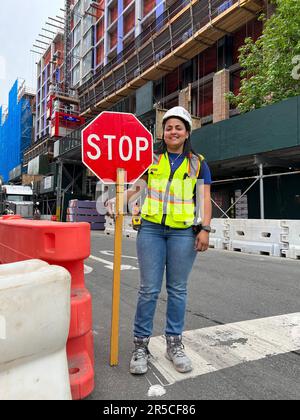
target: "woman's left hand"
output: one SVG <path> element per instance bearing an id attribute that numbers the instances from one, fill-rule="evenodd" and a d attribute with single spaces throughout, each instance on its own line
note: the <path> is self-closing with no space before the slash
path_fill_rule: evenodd
<path id="1" fill-rule="evenodd" d="M 195 242 L 195 250 L 199 252 L 206 252 L 209 246 L 209 233 L 203 230 L 197 235 Z"/>

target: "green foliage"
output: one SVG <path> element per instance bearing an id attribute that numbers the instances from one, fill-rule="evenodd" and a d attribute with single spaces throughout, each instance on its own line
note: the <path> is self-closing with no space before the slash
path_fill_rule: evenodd
<path id="1" fill-rule="evenodd" d="M 300 0 L 272 0 L 276 5 L 276 12 L 268 21 L 263 14 L 261 18 L 264 23 L 264 29 L 262 35 L 255 43 L 252 38 L 247 38 L 244 45 L 240 49 L 240 55 L 239 60 L 243 69 L 240 93 L 236 96 L 231 92 L 226 96 L 233 105 L 239 108 L 240 112 L 246 112 L 294 96 L 300 95 L 300 64 L 300 46 Z"/>

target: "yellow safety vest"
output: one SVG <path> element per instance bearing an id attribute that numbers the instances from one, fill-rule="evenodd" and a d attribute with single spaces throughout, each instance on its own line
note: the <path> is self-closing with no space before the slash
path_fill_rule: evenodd
<path id="1" fill-rule="evenodd" d="M 154 155 L 154 162 L 150 167 L 148 171 L 148 188 L 147 195 L 141 213 L 143 218 L 151 222 L 165 225 L 173 228 L 184 229 L 192 226 L 195 221 L 195 213 L 194 192 L 201 166 L 201 163 L 205 158 L 199 154 L 200 159 L 192 153 L 189 158 L 185 158 L 179 168 L 172 174 L 169 158 L 167 153 L 159 155 Z"/>

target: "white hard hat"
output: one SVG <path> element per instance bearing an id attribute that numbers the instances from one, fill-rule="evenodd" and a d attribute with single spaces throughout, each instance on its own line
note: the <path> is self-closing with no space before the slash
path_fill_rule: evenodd
<path id="1" fill-rule="evenodd" d="M 192 119 L 190 113 L 184 108 L 180 106 L 177 106 L 172 108 L 166 112 L 163 118 L 163 125 L 167 119 L 172 118 L 179 118 L 183 120 L 188 123 L 190 130 L 191 133 L 192 131 Z"/>

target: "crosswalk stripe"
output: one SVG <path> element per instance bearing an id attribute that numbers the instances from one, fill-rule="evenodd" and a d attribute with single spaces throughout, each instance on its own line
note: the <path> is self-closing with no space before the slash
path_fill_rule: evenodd
<path id="1" fill-rule="evenodd" d="M 89 273 L 93 272 L 94 269 L 91 267 L 85 264 L 84 265 L 84 274 L 91 274 Z"/>
<path id="2" fill-rule="evenodd" d="M 165 338 L 162 336 L 152 338 L 149 347 L 150 351 L 153 356 L 151 362 L 169 384 L 186 379 L 192 378 L 247 362 L 259 360 L 268 357 L 299 350 L 300 348 L 300 313 L 293 313 L 277 316 L 245 321 L 195 330 L 187 331 L 183 333 L 183 340 L 187 355 L 191 358 L 193 365 L 193 371 L 183 374 L 176 371 L 172 365 L 172 363 L 165 358 Z"/>
<path id="3" fill-rule="evenodd" d="M 112 270 L 114 269 L 114 262 L 109 261 L 92 255 L 91 254 L 88 258 L 93 260 L 104 264 L 104 267 L 109 269 Z M 139 268 L 134 266 L 122 264 L 120 268 L 122 270 L 120 271 L 129 270 L 138 270 Z"/>

